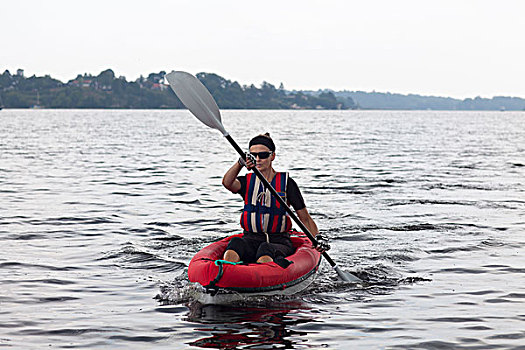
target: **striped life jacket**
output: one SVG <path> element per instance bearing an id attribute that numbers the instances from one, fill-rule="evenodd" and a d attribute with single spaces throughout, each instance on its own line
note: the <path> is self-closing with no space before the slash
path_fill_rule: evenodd
<path id="1" fill-rule="evenodd" d="M 246 188 L 246 192 L 244 195 L 244 210 L 241 216 L 240 224 L 243 229 L 248 232 L 275 233 L 287 232 L 291 230 L 292 226 L 291 220 L 284 207 L 282 207 L 269 190 L 265 189 L 263 184 L 255 174 L 250 173 L 245 176 L 247 181 Z M 286 193 L 288 173 L 277 172 L 271 183 L 272 186 L 286 202 Z"/>

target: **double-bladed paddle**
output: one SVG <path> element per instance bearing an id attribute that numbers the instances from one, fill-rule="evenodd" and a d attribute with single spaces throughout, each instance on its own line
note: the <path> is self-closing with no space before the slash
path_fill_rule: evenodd
<path id="1" fill-rule="evenodd" d="M 194 76 L 186 72 L 178 71 L 173 71 L 165 76 L 170 86 L 181 101 L 194 116 L 206 125 L 212 128 L 219 130 L 223 135 L 235 149 L 241 157 L 246 157 L 243 151 L 233 139 L 223 126 L 219 109 L 213 97 L 202 83 Z M 253 171 L 263 184 L 286 210 L 291 217 L 312 242 L 316 247 L 318 242 L 296 215 L 257 168 L 252 168 Z M 352 282 L 360 282 L 361 280 L 356 276 L 340 269 L 327 253 L 321 253 L 343 281 Z"/>

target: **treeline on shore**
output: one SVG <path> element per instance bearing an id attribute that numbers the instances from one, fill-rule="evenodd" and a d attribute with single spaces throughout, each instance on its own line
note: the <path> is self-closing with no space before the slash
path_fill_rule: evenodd
<path id="1" fill-rule="evenodd" d="M 34 76 L 26 78 L 20 69 L 13 75 L 7 70 L 0 77 L 0 96 L 5 108 L 29 108 L 34 107 L 57 108 L 99 108 L 144 109 L 161 109 L 184 108 L 180 101 L 164 81 L 165 72 L 152 73 L 145 77 L 141 77 L 135 81 L 127 81 L 125 77 L 116 77 L 112 70 L 108 69 L 95 76 L 87 74 L 79 75 L 74 79 L 64 83 L 49 76 L 38 77 Z M 264 81 L 260 87 L 242 85 L 211 73 L 200 73 L 196 76 L 208 89 L 216 100 L 219 107 L 225 109 L 341 109 L 356 108 L 351 98 L 344 103 L 337 100 L 333 92 L 323 92 L 312 94 L 286 91 L 282 85 L 278 88 Z"/>
<path id="2" fill-rule="evenodd" d="M 398 110 L 525 110 L 525 99 L 517 97 L 469 98 L 463 100 L 447 97 L 425 96 L 412 94 L 406 95 L 391 93 L 323 90 L 313 91 L 289 91 L 281 84 L 277 87 L 265 81 L 258 87 L 251 85 L 242 85 L 235 81 L 231 81 L 213 73 L 200 73 L 196 76 L 210 91 L 220 108 L 225 109 L 375 109 Z M 22 69 L 13 74 L 6 70 L 0 77 L 0 107 L 9 108 L 104 108 L 127 109 L 170 109 L 183 108 L 182 104 L 164 81 L 165 72 L 152 73 L 145 77 L 141 76 L 136 81 L 127 81 L 125 77 L 117 77 L 110 68 L 95 76 L 88 74 L 78 75 L 76 78 L 64 83 L 48 75 L 25 77 Z"/>

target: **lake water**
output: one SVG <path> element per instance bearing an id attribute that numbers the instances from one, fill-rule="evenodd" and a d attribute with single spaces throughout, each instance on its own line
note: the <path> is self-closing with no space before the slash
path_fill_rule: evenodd
<path id="1" fill-rule="evenodd" d="M 325 261 L 315 283 L 301 295 L 225 307 L 198 305 L 187 296 L 186 265 L 199 248 L 237 231 L 242 199 L 221 187 L 221 177 L 238 157 L 218 131 L 205 127 L 186 111 L 26 110 L 2 110 L 0 120 L 0 348 L 196 349 L 201 348 L 240 349 L 397 349 L 525 349 L 525 112 L 283 111 L 222 111 L 224 126 L 243 147 L 254 134 L 270 131 L 277 145 L 276 170 L 288 170 L 301 188 L 307 205 L 318 226 L 332 239 L 331 257 L 344 269 L 360 276 L 367 282 L 361 285 L 343 284 Z"/>

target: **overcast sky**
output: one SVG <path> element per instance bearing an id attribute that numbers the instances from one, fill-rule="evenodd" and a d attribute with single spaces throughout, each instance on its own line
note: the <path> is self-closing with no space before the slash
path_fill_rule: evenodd
<path id="1" fill-rule="evenodd" d="M 212 72 L 239 83 L 260 85 L 264 80 L 277 86 L 282 82 L 286 89 L 317 89 L 321 88 L 422 94 L 462 98 L 479 96 L 490 97 L 497 95 L 525 97 L 525 0 L 415 1 L 398 0 L 336 1 L 280 0 L 248 1 L 151 0 L 147 1 L 122 0 L 2 0 L 0 20 L 0 70 L 9 69 L 13 74 L 18 67 L 24 69 L 26 76 L 48 74 L 65 82 L 85 72 L 96 75 L 108 67 L 130 80 L 152 72 L 182 70 L 195 74 L 199 72 Z"/>

